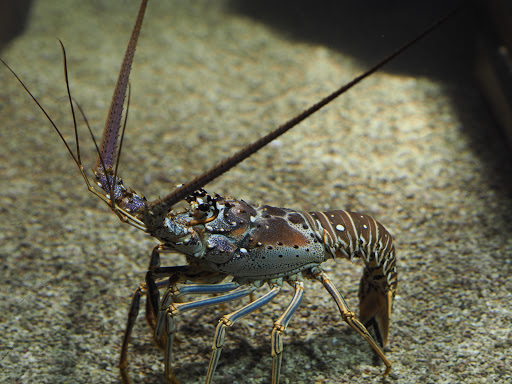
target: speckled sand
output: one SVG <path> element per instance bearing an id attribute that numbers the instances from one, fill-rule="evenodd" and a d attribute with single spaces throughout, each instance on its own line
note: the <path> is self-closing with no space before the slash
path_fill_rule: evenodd
<path id="1" fill-rule="evenodd" d="M 369 213 L 383 223 L 396 238 L 400 282 L 393 313 L 388 356 L 394 364 L 392 375 L 382 380 L 383 369 L 367 344 L 342 322 L 333 303 L 319 284 L 307 282 L 304 302 L 286 334 L 282 383 L 512 383 L 511 181 L 510 149 L 496 128 L 470 76 L 472 61 L 457 60 L 448 53 L 470 49 L 473 37 L 455 24 L 434 34 L 432 42 L 419 46 L 247 161 L 208 186 L 208 190 L 252 201 L 305 210 L 347 209 Z M 279 10 L 267 2 L 150 1 L 132 72 L 132 104 L 121 172 L 126 184 L 154 199 L 266 132 L 362 71 L 387 51 L 421 29 L 446 8 L 423 10 L 375 9 L 369 15 L 346 5 L 308 10 L 303 3 L 289 2 Z M 1 175 L 0 368 L 1 383 L 118 383 L 117 359 L 131 293 L 143 279 L 154 240 L 120 222 L 104 205 L 87 192 L 76 168 L 50 125 L 5 68 L 0 68 Z M 138 1 L 35 1 L 26 31 L 1 52 L 72 141 L 58 36 L 66 45 L 72 92 L 100 136 L 117 73 L 138 7 Z M 214 383 L 270 383 L 270 328 L 291 296 L 289 290 L 273 304 L 231 328 Z M 232 306 L 189 313 L 180 320 L 180 340 L 175 349 L 176 375 L 186 384 L 203 382 L 216 320 Z M 143 318 L 135 328 L 130 357 L 132 374 L 136 383 L 162 383 L 162 353 L 154 347 Z M 325 266 L 353 308 L 357 308 L 357 288 L 362 266 L 347 262 Z M 83 161 L 90 169 L 96 155 L 83 130 Z M 180 265 L 182 256 L 166 256 L 163 265 Z M 464 41 L 450 35 L 456 29 Z"/>

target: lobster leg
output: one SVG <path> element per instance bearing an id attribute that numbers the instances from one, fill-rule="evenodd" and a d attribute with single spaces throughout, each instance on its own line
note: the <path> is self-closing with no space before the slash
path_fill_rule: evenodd
<path id="1" fill-rule="evenodd" d="M 160 300 L 159 290 L 170 286 L 174 286 L 177 282 L 185 279 L 190 276 L 196 278 L 200 277 L 202 273 L 192 272 L 190 265 L 166 267 L 160 267 L 160 254 L 169 250 L 162 245 L 158 245 L 153 248 L 151 256 L 145 283 L 142 283 L 134 292 L 128 315 L 127 323 L 124 334 L 122 343 L 119 366 L 122 382 L 126 384 L 130 382 L 128 371 L 128 362 L 127 358 L 128 352 L 128 348 L 133 328 L 139 313 L 141 295 L 147 296 L 146 305 L 146 320 L 152 329 L 156 329 L 159 312 L 158 312 Z M 155 341 L 157 345 L 163 347 L 160 335 L 157 339 L 155 330 Z M 155 279 L 160 279 L 165 278 L 156 282 Z"/>
<path id="2" fill-rule="evenodd" d="M 225 340 L 225 332 L 226 328 L 231 326 L 238 320 L 266 304 L 276 297 L 282 288 L 277 285 L 273 285 L 271 290 L 251 303 L 229 314 L 224 316 L 220 319 L 215 331 L 212 349 L 212 353 L 206 377 L 205 384 L 211 384 L 214 372 L 215 372 L 223 345 Z"/>
<path id="3" fill-rule="evenodd" d="M 128 315 L 128 319 L 123 338 L 120 357 L 119 367 L 122 380 L 123 383 L 130 383 L 128 372 L 128 362 L 127 358 L 128 352 L 128 347 L 131 337 L 132 331 L 139 313 L 140 303 L 140 299 L 142 295 L 148 295 L 148 291 L 145 283 L 142 283 L 134 292 Z M 154 284 L 157 289 L 165 287 L 168 283 L 168 279 L 160 281 Z"/>
<path id="4" fill-rule="evenodd" d="M 154 330 L 156 322 L 156 318 L 158 311 L 158 306 L 160 298 L 159 289 L 155 281 L 154 273 L 160 266 L 160 253 L 162 250 L 160 245 L 158 245 L 153 248 L 150 259 L 148 270 L 146 274 L 145 281 L 147 291 L 146 310 L 146 319 L 148 323 Z"/>
<path id="5" fill-rule="evenodd" d="M 179 304 L 191 304 L 190 302 L 186 303 L 175 303 L 176 299 L 191 294 L 217 294 L 232 291 L 239 287 L 239 283 L 229 282 L 231 283 L 219 284 L 197 284 L 187 285 L 179 288 L 173 285 L 167 289 L 163 296 L 158 315 L 155 328 L 154 327 L 155 340 L 159 340 L 162 334 L 166 311 L 174 304 L 174 308 L 179 308 Z M 213 304 L 205 304 L 200 301 L 192 302 L 202 306 L 211 305 Z M 180 313 L 187 309 L 181 308 Z M 188 309 L 193 309 L 189 307 Z"/>
<path id="6" fill-rule="evenodd" d="M 172 382 L 174 380 L 171 367 L 172 350 L 176 328 L 176 323 L 175 318 L 179 313 L 208 306 L 216 305 L 239 299 L 249 295 L 258 288 L 252 285 L 241 287 L 236 283 L 228 283 L 221 286 L 226 286 L 230 285 L 235 288 L 230 292 L 224 295 L 214 297 L 200 300 L 182 303 L 174 303 L 165 309 L 161 311 L 166 320 L 166 334 L 165 357 L 165 375 L 166 379 Z M 208 285 L 202 287 L 199 285 L 191 285 L 188 293 L 192 294 L 209 293 L 217 293 L 219 286 Z M 162 332 L 158 320 L 156 332 Z M 168 301 L 168 297 L 164 297 L 163 302 Z M 154 338 L 159 338 L 156 334 Z M 184 287 L 183 290 L 188 287 Z"/>
<path id="7" fill-rule="evenodd" d="M 383 375 L 388 375 L 391 371 L 391 364 L 380 347 L 375 341 L 364 325 L 356 318 L 354 313 L 349 308 L 345 300 L 341 294 L 324 271 L 317 267 L 311 270 L 314 277 L 321 282 L 332 297 L 336 303 L 340 311 L 343 320 L 362 336 L 370 345 L 382 360 L 386 366 L 386 369 Z"/>
<path id="8" fill-rule="evenodd" d="M 128 315 L 127 323 L 124 334 L 121 350 L 119 366 L 122 380 L 123 383 L 129 383 L 128 370 L 127 371 L 128 364 L 127 357 L 128 347 L 132 332 L 134 326 L 139 312 L 141 295 L 145 295 L 149 296 L 147 300 L 146 309 L 146 318 L 149 324 L 154 327 L 154 317 L 151 302 L 155 297 L 155 290 L 156 292 L 156 302 L 158 303 L 159 298 L 158 289 L 163 288 L 169 284 L 169 279 L 166 279 L 156 282 L 152 278 L 148 278 L 151 272 L 160 265 L 159 246 L 156 246 L 153 250 L 146 278 L 146 283 L 142 283 L 134 292 Z M 173 267 L 177 270 L 184 267 Z"/>
<path id="9" fill-rule="evenodd" d="M 284 312 L 274 324 L 271 336 L 271 345 L 272 367 L 272 384 L 279 384 L 280 371 L 282 360 L 282 355 L 283 347 L 282 336 L 288 325 L 291 318 L 300 305 L 303 295 L 304 287 L 304 283 L 300 281 L 295 281 L 295 293 L 292 300 Z"/>
<path id="10" fill-rule="evenodd" d="M 141 284 L 135 291 L 133 295 L 128 315 L 127 323 L 124 334 L 122 343 L 121 350 L 119 365 L 120 373 L 122 382 L 126 384 L 130 382 L 127 369 L 128 365 L 127 357 L 128 351 L 128 347 L 134 325 L 138 316 L 140 305 L 140 299 L 141 295 L 146 294 L 146 289 L 145 284 Z"/>

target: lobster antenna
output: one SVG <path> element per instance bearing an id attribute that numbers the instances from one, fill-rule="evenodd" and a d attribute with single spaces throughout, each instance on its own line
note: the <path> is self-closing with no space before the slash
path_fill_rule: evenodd
<path id="1" fill-rule="evenodd" d="M 248 145 L 233 155 L 221 161 L 207 171 L 177 188 L 172 192 L 163 198 L 152 201 L 149 206 L 150 212 L 155 216 L 163 215 L 167 214 L 174 205 L 196 190 L 204 186 L 232 168 L 310 116 L 363 80 L 372 74 L 413 45 L 425 37 L 458 12 L 467 3 L 462 3 L 450 12 L 433 23 L 417 36 L 404 44 L 365 72 L 355 78 L 304 111 L 261 138 Z"/>
<path id="2" fill-rule="evenodd" d="M 131 69 L 136 47 L 142 24 L 147 3 L 147 0 L 143 0 L 141 3 L 134 28 L 133 28 L 129 43 L 126 50 L 119 75 L 113 95 L 100 146 L 100 152 L 94 169 L 98 170 L 102 168 L 106 175 L 107 169 L 104 167 L 112 168 L 115 162 L 117 143 L 118 140 L 123 107 Z"/>
<path id="3" fill-rule="evenodd" d="M 69 102 L 73 119 L 74 130 L 75 134 L 76 145 L 77 155 L 78 164 L 81 164 L 81 159 L 79 141 L 78 131 L 75 112 L 74 109 L 70 89 L 68 75 L 67 62 L 67 58 L 65 49 L 62 41 L 58 39 L 59 43 L 60 43 L 63 55 L 64 67 L 65 80 Z"/>
<path id="4" fill-rule="evenodd" d="M 74 130 L 75 134 L 76 145 L 77 155 L 77 164 L 84 177 L 86 178 L 81 161 L 79 139 L 75 113 L 73 105 L 73 101 L 71 94 L 69 83 L 68 71 L 67 64 L 67 57 L 64 45 L 60 39 L 58 39 L 61 46 L 63 56 L 64 68 L 65 80 L 69 102 L 73 119 Z M 96 141 L 84 112 L 78 102 L 75 101 L 80 112 L 83 118 L 92 137 L 94 143 L 99 155 L 99 150 Z M 109 189 L 114 190 L 110 186 L 111 184 L 107 177 L 107 184 L 109 185 Z M 104 163 L 102 167 L 105 167 Z M 87 185 L 88 183 L 86 179 Z"/>
<path id="5" fill-rule="evenodd" d="M 25 90 L 43 113 L 51 124 L 57 133 L 64 144 L 68 152 L 75 162 L 80 169 L 81 165 L 79 159 L 75 155 L 71 149 L 68 143 L 55 123 L 51 118 L 43 107 L 36 98 L 30 91 L 17 74 L 13 70 L 4 60 L 0 58 L 0 62 L 10 71 Z"/>
<path id="6" fill-rule="evenodd" d="M 129 111 L 131 95 L 131 86 L 129 82 L 128 85 L 128 94 L 126 112 L 124 119 L 119 148 L 116 159 L 116 162 L 114 176 L 114 180 L 118 179 L 117 178 L 119 164 L 123 145 L 126 128 L 127 124 Z"/>
<path id="7" fill-rule="evenodd" d="M 68 97 L 73 119 L 76 143 L 77 154 L 75 155 L 61 132 L 55 123 L 43 107 L 19 77 L 5 61 L 0 58 L 0 62 L 10 71 L 36 104 L 46 117 L 48 121 L 49 121 L 64 144 L 68 152 L 73 159 L 86 181 L 87 185 L 89 185 L 87 177 L 83 170 L 83 167 L 81 162 L 79 141 L 77 124 L 76 121 L 76 116 L 73 105 L 73 101 L 76 104 L 91 135 L 93 141 L 96 147 L 97 152 L 101 157 L 98 145 L 84 112 L 79 103 L 72 99 L 69 83 L 67 65 L 66 53 L 64 45 L 60 39 L 58 39 L 61 46 L 63 55 L 65 79 Z M 107 182 L 111 191 L 111 182 L 107 177 Z M 102 167 L 105 168 L 105 166 L 102 159 Z"/>
<path id="8" fill-rule="evenodd" d="M 80 104 L 75 100 L 74 101 L 78 108 L 87 127 L 99 158 L 101 162 L 103 169 L 107 169 L 106 168 L 105 164 L 101 155 L 99 146 L 92 130 L 88 120 Z M 113 185 L 114 179 L 112 180 L 108 177 L 106 177 L 107 187 L 110 192 L 110 197 L 111 204 L 110 205 L 114 210 L 115 203 L 113 197 L 112 199 L 114 189 Z"/>

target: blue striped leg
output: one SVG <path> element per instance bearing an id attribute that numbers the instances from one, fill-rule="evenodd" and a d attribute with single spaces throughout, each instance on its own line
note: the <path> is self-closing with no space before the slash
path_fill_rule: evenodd
<path id="1" fill-rule="evenodd" d="M 174 304 L 176 305 L 180 303 L 175 303 L 176 299 L 191 294 L 217 294 L 231 291 L 241 286 L 237 283 L 231 282 L 230 283 L 218 284 L 199 284 L 181 285 L 177 286 L 173 285 L 167 288 L 162 298 L 157 317 L 156 325 L 154 331 L 155 340 L 160 340 L 163 330 L 163 325 L 164 325 L 167 313 L 166 310 Z M 181 303 L 185 305 L 189 303 Z M 201 301 L 197 302 L 201 304 Z"/>
<path id="2" fill-rule="evenodd" d="M 274 324 L 271 336 L 271 345 L 272 367 L 272 384 L 279 384 L 280 371 L 282 360 L 283 343 L 282 338 L 283 334 L 287 327 L 291 318 L 301 304 L 304 288 L 304 283 L 301 281 L 296 281 L 294 285 L 295 287 L 295 293 L 290 303 L 284 312 Z"/>
<path id="3" fill-rule="evenodd" d="M 349 325 L 365 339 L 379 356 L 386 366 L 386 369 L 383 375 L 388 375 L 391 371 L 391 364 L 380 347 L 375 341 L 364 325 L 356 318 L 354 313 L 349 308 L 345 300 L 341 294 L 324 271 L 317 267 L 312 269 L 313 276 L 322 283 L 336 303 L 340 311 L 343 320 Z"/>
<path id="4" fill-rule="evenodd" d="M 225 339 L 225 332 L 226 328 L 231 326 L 239 319 L 247 315 L 271 301 L 280 292 L 281 287 L 277 285 L 272 285 L 272 289 L 264 295 L 244 307 L 224 316 L 220 319 L 215 331 L 212 349 L 212 353 L 208 369 L 205 384 L 211 384 L 213 375 L 216 369 L 220 355 Z"/>
<path id="5" fill-rule="evenodd" d="M 237 283 L 232 282 L 223 284 L 199 284 L 187 285 L 180 287 L 177 296 L 182 296 L 188 294 L 209 294 L 229 292 L 223 295 L 189 302 L 179 303 L 173 303 L 173 287 L 169 288 L 162 300 L 161 308 L 155 329 L 155 338 L 160 338 L 163 328 L 163 323 L 166 322 L 165 365 L 165 377 L 172 382 L 173 378 L 171 366 L 172 350 L 174 338 L 176 331 L 176 324 L 175 317 L 179 314 L 191 310 L 203 307 L 221 304 L 226 302 L 240 299 L 251 294 L 258 287 L 251 285 L 242 287 Z"/>

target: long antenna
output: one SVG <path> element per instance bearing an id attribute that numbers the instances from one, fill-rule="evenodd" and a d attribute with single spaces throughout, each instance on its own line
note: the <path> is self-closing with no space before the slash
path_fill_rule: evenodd
<path id="1" fill-rule="evenodd" d="M 413 45 L 422 39 L 458 12 L 465 4 L 465 2 L 432 24 L 416 37 L 404 44 L 365 72 L 339 88 L 315 104 L 266 135 L 255 141 L 233 155 L 223 160 L 199 176 L 177 188 L 172 192 L 163 198 L 155 200 L 150 203 L 150 213 L 155 216 L 164 215 L 177 203 L 196 190 L 204 186 L 232 168 L 265 146 L 269 143 L 295 126 L 319 110 L 345 92 L 372 74 Z"/>
<path id="2" fill-rule="evenodd" d="M 113 95 L 100 146 L 100 152 L 96 163 L 95 170 L 99 170 L 104 167 L 112 169 L 115 163 L 117 144 L 121 123 L 122 112 L 132 64 L 139 35 L 141 29 L 147 3 L 147 0 L 143 0 L 141 3 L 135 25 L 132 31 L 131 37 L 123 59 L 122 65 Z M 103 169 L 103 172 L 107 172 L 107 169 Z"/>

